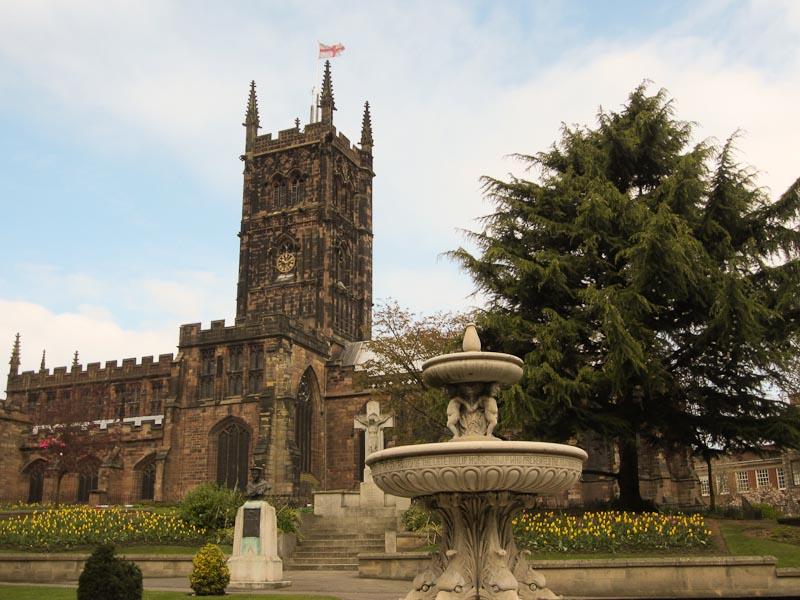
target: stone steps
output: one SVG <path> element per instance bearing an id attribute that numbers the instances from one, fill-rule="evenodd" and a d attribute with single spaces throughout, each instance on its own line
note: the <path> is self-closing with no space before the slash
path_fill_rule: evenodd
<path id="1" fill-rule="evenodd" d="M 385 545 L 385 531 L 397 529 L 397 518 L 368 516 L 361 518 L 346 517 L 341 519 L 325 518 L 313 515 L 304 518 L 301 537 L 290 559 L 284 562 L 284 567 L 289 570 L 358 570 L 358 554 L 364 552 L 383 552 Z"/>

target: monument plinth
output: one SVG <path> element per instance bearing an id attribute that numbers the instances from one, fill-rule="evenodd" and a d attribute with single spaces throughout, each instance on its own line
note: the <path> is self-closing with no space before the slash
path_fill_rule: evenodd
<path id="1" fill-rule="evenodd" d="M 276 510 L 263 498 L 271 487 L 261 476 L 261 469 L 255 466 L 252 470 L 252 481 L 248 484 L 246 494 L 249 499 L 238 509 L 235 522 L 233 550 L 233 555 L 227 560 L 231 578 L 228 590 L 253 590 L 272 589 L 289 586 L 291 582 L 283 579 L 283 564 L 278 554 Z"/>
<path id="2" fill-rule="evenodd" d="M 465 333 L 462 352 L 435 357 L 423 364 L 423 378 L 429 385 L 445 387 L 450 398 L 447 410 L 447 425 L 454 435 L 449 442 L 398 447 L 375 452 L 366 459 L 375 484 L 386 492 L 403 497 L 416 497 L 441 514 L 443 526 L 440 548 L 429 567 L 417 576 L 405 600 L 527 600 L 558 597 L 547 588 L 544 576 L 529 566 L 526 552 L 519 552 L 514 541 L 512 520 L 522 508 L 532 507 L 537 494 L 553 494 L 567 489 L 578 481 L 587 455 L 582 449 L 568 445 L 539 442 L 501 441 L 492 434 L 498 420 L 498 407 L 494 396 L 499 385 L 516 383 L 522 375 L 522 360 L 509 355 L 482 351 L 474 325 L 469 325 Z"/>

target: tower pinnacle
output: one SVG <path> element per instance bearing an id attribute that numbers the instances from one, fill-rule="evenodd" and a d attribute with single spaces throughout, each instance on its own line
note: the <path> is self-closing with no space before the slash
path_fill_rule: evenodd
<path id="1" fill-rule="evenodd" d="M 72 367 L 74 369 L 80 366 L 79 363 L 79 351 L 75 350 L 73 358 Z"/>
<path id="2" fill-rule="evenodd" d="M 330 62 L 328 59 L 325 64 L 325 69 L 323 79 L 321 96 L 319 105 L 322 110 L 321 120 L 323 124 L 331 125 L 333 120 L 332 113 L 336 109 L 333 95 L 331 75 Z"/>
<path id="3" fill-rule="evenodd" d="M 20 335 L 21 334 L 17 333 L 15 339 L 12 350 L 11 358 L 9 363 L 10 365 L 10 375 L 18 375 L 19 371 L 20 363 Z"/>
<path id="4" fill-rule="evenodd" d="M 365 101 L 363 118 L 362 122 L 361 143 L 362 150 L 366 152 L 372 152 L 373 141 L 371 119 L 369 103 Z"/>
<path id="5" fill-rule="evenodd" d="M 247 108 L 245 117 L 245 121 L 242 125 L 246 127 L 246 151 L 251 150 L 253 141 L 258 134 L 258 130 L 260 127 L 260 123 L 257 98 L 256 93 L 255 81 L 251 81 Z"/>
<path id="6" fill-rule="evenodd" d="M 40 371 L 45 371 L 46 369 L 46 360 L 45 362 L 46 356 L 46 350 L 43 350 L 42 355 L 42 357 L 40 365 Z"/>

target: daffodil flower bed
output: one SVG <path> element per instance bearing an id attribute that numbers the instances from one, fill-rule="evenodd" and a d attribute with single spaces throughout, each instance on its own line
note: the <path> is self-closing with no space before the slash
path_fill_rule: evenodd
<path id="1" fill-rule="evenodd" d="M 617 512 L 619 511 L 586 512 L 578 516 L 553 512 L 532 512 L 524 511 L 513 522 L 515 536 L 519 546 L 540 553 L 567 553 L 636 551 L 655 549 L 688 549 L 705 547 L 709 543 L 712 533 L 706 526 L 702 515 Z"/>
<path id="2" fill-rule="evenodd" d="M 142 543 L 173 544 L 197 544 L 206 541 L 206 531 L 186 523 L 176 515 L 160 514 L 145 510 L 115 508 L 91 508 L 84 505 L 14 515 L 0 522 L 0 547 L 11 549 L 42 551 L 81 549 L 89 548 L 102 543 L 111 543 L 119 545 Z"/>

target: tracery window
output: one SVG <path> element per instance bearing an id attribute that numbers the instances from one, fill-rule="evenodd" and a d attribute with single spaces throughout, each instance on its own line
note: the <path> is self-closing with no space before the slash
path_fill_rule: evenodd
<path id="1" fill-rule="evenodd" d="M 263 345 L 251 345 L 249 351 L 248 388 L 248 393 L 257 393 L 261 391 L 263 387 L 264 351 Z"/>
<path id="2" fill-rule="evenodd" d="M 214 378 L 215 350 L 213 349 L 201 350 L 201 358 L 199 384 L 199 399 L 203 400 L 213 398 L 214 392 Z"/>
<path id="3" fill-rule="evenodd" d="M 350 209 L 351 190 L 349 184 L 344 181 L 340 176 L 335 179 L 334 190 L 334 205 L 341 213 L 345 214 L 349 213 Z"/>
<path id="4" fill-rule="evenodd" d="M 249 433 L 245 427 L 237 422 L 232 422 L 222 429 L 217 436 L 217 466 L 216 481 L 220 486 L 244 489 L 247 483 L 248 469 Z"/>
<path id="5" fill-rule="evenodd" d="M 342 283 L 346 287 L 350 287 L 352 276 L 352 264 L 351 255 L 347 244 L 342 244 L 336 249 L 335 262 L 335 276 L 337 281 Z"/>
<path id="6" fill-rule="evenodd" d="M 288 204 L 288 190 L 286 180 L 280 176 L 276 176 L 272 181 L 272 201 L 271 206 L 272 210 L 279 210 L 286 207 Z"/>
<path id="7" fill-rule="evenodd" d="M 42 460 L 39 460 L 28 467 L 27 472 L 29 480 L 29 486 L 27 503 L 41 503 L 43 499 L 44 476 L 46 467 L 46 462 Z"/>
<path id="8" fill-rule="evenodd" d="M 300 458 L 299 466 L 302 473 L 311 472 L 312 464 L 312 448 L 313 426 L 312 420 L 314 400 L 317 392 L 316 380 L 310 368 L 301 377 L 298 388 L 297 399 L 295 405 L 295 440 Z"/>
<path id="9" fill-rule="evenodd" d="M 124 384 L 118 384 L 114 386 L 115 392 L 116 416 L 120 421 L 126 417 L 127 399 L 127 391 Z"/>
<path id="10" fill-rule="evenodd" d="M 159 381 L 154 381 L 151 385 L 150 410 L 149 411 L 151 415 L 157 415 L 162 413 L 163 409 L 163 400 L 162 396 L 163 390 L 163 382 Z"/>
<path id="11" fill-rule="evenodd" d="M 78 488 L 76 502 L 88 502 L 90 492 L 98 488 L 99 463 L 94 460 L 87 460 L 79 467 L 78 476 Z"/>
<path id="12" fill-rule="evenodd" d="M 292 175 L 289 185 L 289 200 L 291 205 L 296 205 L 301 203 L 304 201 L 305 191 L 305 182 L 299 173 L 295 172 Z"/>
<path id="13" fill-rule="evenodd" d="M 156 462 L 154 458 L 151 458 L 138 467 L 137 468 L 137 472 L 139 483 L 139 496 L 141 500 L 154 500 L 155 494 L 156 470 Z"/>
<path id="14" fill-rule="evenodd" d="M 141 413 L 141 401 L 142 397 L 141 390 L 141 386 L 137 384 L 129 384 L 128 389 L 128 395 L 127 399 L 128 403 L 128 408 L 126 411 L 128 417 L 138 417 Z"/>
<path id="15" fill-rule="evenodd" d="M 38 411 L 39 392 L 30 392 L 28 395 L 28 413 L 31 415 L 36 415 Z"/>
<path id="16" fill-rule="evenodd" d="M 242 346 L 234 346 L 229 349 L 229 362 L 228 385 L 228 396 L 241 396 L 243 392 L 243 378 L 244 356 Z"/>

